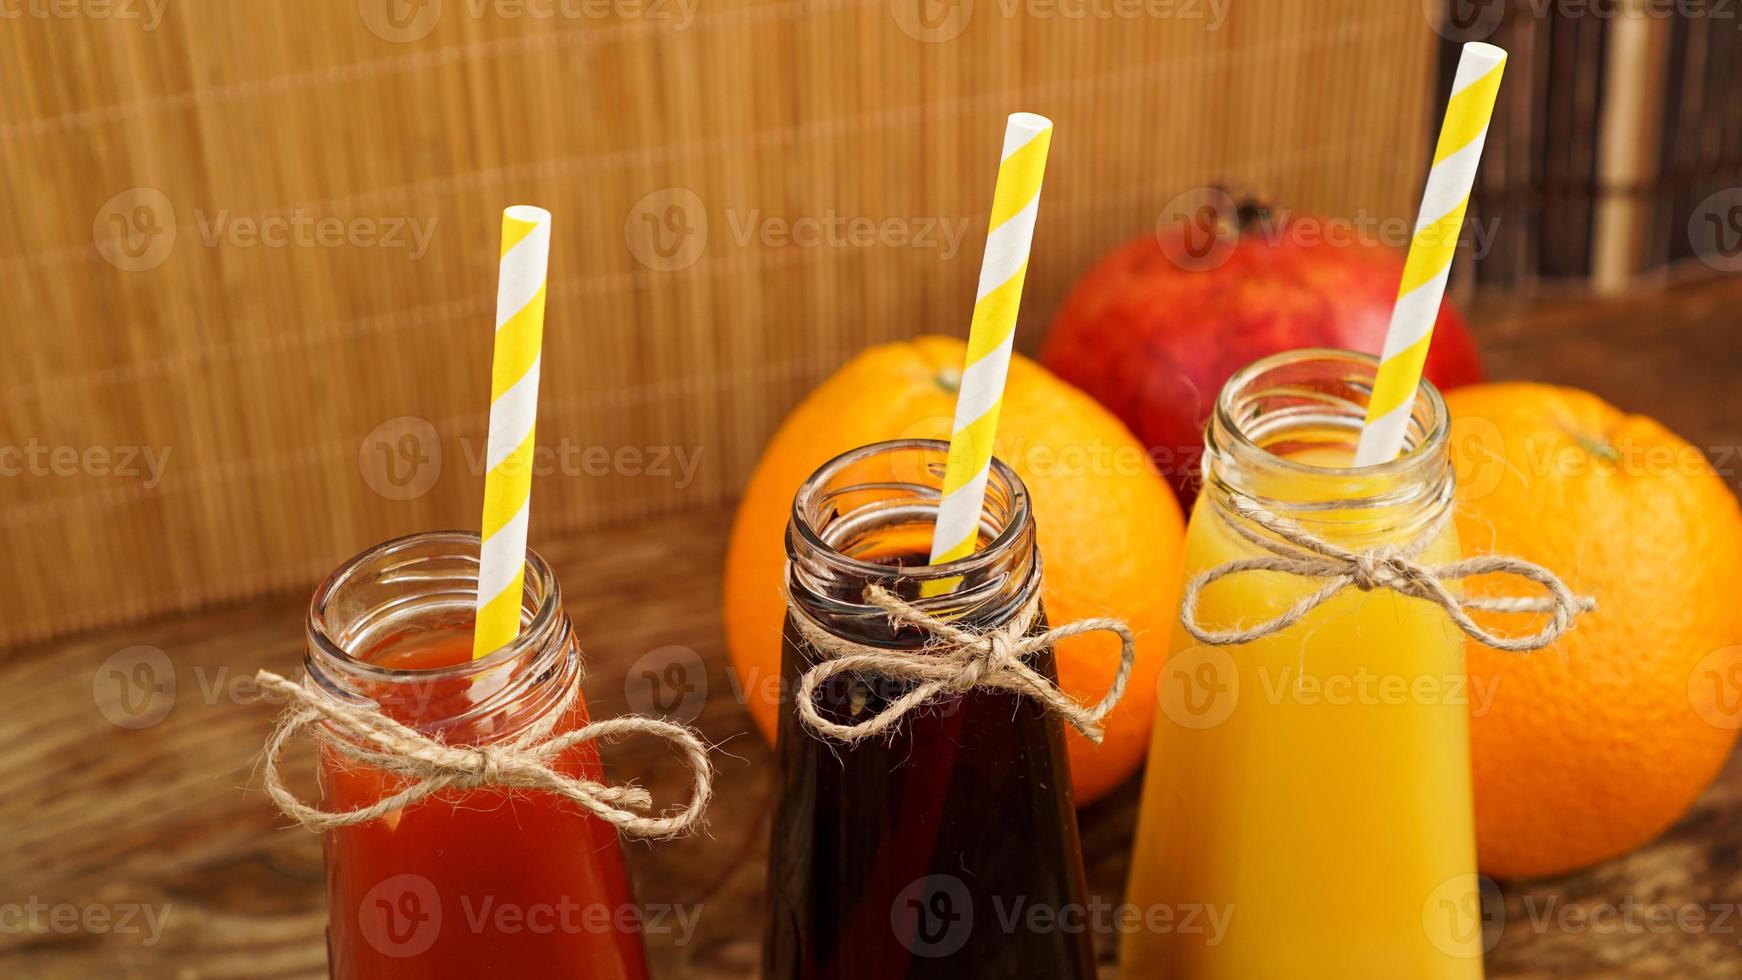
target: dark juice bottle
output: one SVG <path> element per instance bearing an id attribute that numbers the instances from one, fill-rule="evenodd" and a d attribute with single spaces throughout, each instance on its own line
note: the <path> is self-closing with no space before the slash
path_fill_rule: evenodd
<path id="1" fill-rule="evenodd" d="M 926 545 L 946 448 L 943 443 L 903 442 L 866 447 L 826 465 L 799 493 L 789 534 L 789 590 L 794 604 L 783 632 L 783 704 L 777 749 L 782 777 L 771 842 L 764 976 L 773 980 L 883 980 L 887 978 L 1087 978 L 1095 975 L 1091 937 L 1081 925 L 1086 893 L 1061 723 L 1037 703 L 1016 694 L 983 688 L 937 698 L 905 716 L 890 734 L 847 743 L 825 739 L 804 725 L 789 698 L 820 656 L 792 620 L 805 615 L 831 635 L 876 648 L 921 651 L 931 637 L 921 627 L 892 625 L 886 614 L 861 602 L 865 585 L 876 584 L 956 624 L 995 629 L 1030 610 L 1030 632 L 1045 631 L 1044 616 L 1032 611 L 1040 578 L 1026 493 L 1012 471 L 994 464 L 981 549 L 971 558 L 937 569 L 926 566 Z M 814 702 L 828 720 L 845 725 L 874 716 L 907 689 L 905 681 L 838 675 L 820 687 Z M 1053 679 L 1051 650 L 1031 655 L 1030 666 Z M 930 597 L 925 582 L 950 580 L 949 594 Z"/>
<path id="2" fill-rule="evenodd" d="M 550 793 L 485 787 L 445 790 L 365 823 L 326 831 L 330 974 L 342 980 L 583 977 L 601 980 L 645 980 L 638 914 L 615 828 Z M 371 700 L 389 717 L 455 745 L 489 745 L 555 713 L 553 734 L 587 724 L 585 701 L 573 690 L 581 675 L 580 655 L 549 570 L 536 558 L 528 563 L 528 616 L 520 641 L 479 661 L 471 659 L 471 602 L 477 566 L 454 557 L 477 544 L 434 533 L 388 543 L 345 566 L 318 592 L 310 621 L 309 675 L 337 696 Z M 324 809 L 349 810 L 372 805 L 407 785 L 399 776 L 354 762 L 329 746 L 322 749 L 320 775 Z M 585 741 L 565 751 L 552 766 L 567 776 L 604 779 L 595 745 Z"/>

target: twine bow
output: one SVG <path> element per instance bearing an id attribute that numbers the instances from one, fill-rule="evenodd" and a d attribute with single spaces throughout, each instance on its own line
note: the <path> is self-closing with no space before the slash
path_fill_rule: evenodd
<path id="1" fill-rule="evenodd" d="M 572 689 L 562 703 L 509 740 L 479 747 L 452 746 L 391 719 L 374 706 L 349 704 L 263 669 L 255 677 L 264 689 L 283 696 L 290 704 L 266 743 L 262 766 L 266 792 L 284 813 L 308 829 L 320 831 L 366 823 L 444 790 L 487 786 L 545 791 L 562 797 L 635 837 L 660 838 L 681 835 L 700 820 L 712 793 L 712 771 L 705 745 L 689 727 L 638 715 L 598 721 L 553 737 L 550 732 L 577 695 Z M 655 813 L 650 793 L 636 786 L 612 786 L 559 773 L 552 765 L 565 750 L 584 742 L 640 734 L 664 738 L 679 748 L 694 784 L 687 806 Z M 277 765 L 285 745 L 311 726 L 319 742 L 361 764 L 408 779 L 406 787 L 374 804 L 346 811 L 328 811 L 302 802 L 282 784 Z"/>
<path id="2" fill-rule="evenodd" d="M 1594 598 L 1576 596 L 1550 569 L 1509 556 L 1481 556 L 1437 566 L 1423 565 L 1416 559 L 1450 519 L 1449 507 L 1420 535 L 1405 546 L 1387 545 L 1360 551 L 1345 549 L 1314 536 L 1292 520 L 1269 512 L 1251 498 L 1235 494 L 1228 503 L 1238 518 L 1225 524 L 1269 556 L 1228 562 L 1196 575 L 1187 585 L 1181 599 L 1181 624 L 1198 642 L 1216 646 L 1243 644 L 1288 628 L 1343 589 L 1352 587 L 1364 591 L 1383 589 L 1440 604 L 1464 633 L 1491 648 L 1524 653 L 1550 645 L 1570 628 L 1576 615 L 1597 608 Z M 1323 581 L 1323 585 L 1274 618 L 1249 627 L 1226 630 L 1208 630 L 1196 620 L 1200 592 L 1215 580 L 1248 571 L 1273 571 Z M 1533 597 L 1472 597 L 1455 595 L 1446 582 L 1495 573 L 1517 576 L 1541 587 L 1544 595 Z M 1538 632 L 1522 636 L 1504 636 L 1483 628 L 1469 616 L 1468 611 L 1549 613 L 1552 617 Z"/>
<path id="3" fill-rule="evenodd" d="M 806 642 L 827 658 L 806 671 L 800 681 L 797 704 L 802 721 L 816 733 L 849 743 L 885 733 L 910 711 L 941 694 L 961 694 L 977 688 L 1002 690 L 1032 697 L 1097 745 L 1102 739 L 1101 719 L 1118 703 L 1124 692 L 1135 656 L 1134 636 L 1124 622 L 1108 618 L 1085 619 L 1032 636 L 1028 634 L 1040 611 L 1038 594 L 1005 626 L 984 632 L 968 629 L 937 619 L 874 584 L 866 589 L 865 602 L 884 610 L 892 624 L 912 625 L 929 631 L 934 639 L 920 650 L 904 651 L 873 648 L 830 634 L 795 607 L 792 619 Z M 1070 637 L 1093 632 L 1110 632 L 1119 636 L 1122 646 L 1119 668 L 1111 686 L 1099 703 L 1088 708 L 1063 694 L 1056 685 L 1024 662 L 1025 658 Z M 894 680 L 917 682 L 878 714 L 858 725 L 833 723 L 818 710 L 815 700 L 819 687 L 838 674 L 874 673 Z"/>

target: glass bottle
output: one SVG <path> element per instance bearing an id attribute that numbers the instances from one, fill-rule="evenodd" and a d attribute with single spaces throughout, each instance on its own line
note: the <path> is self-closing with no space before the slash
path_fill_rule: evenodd
<path id="1" fill-rule="evenodd" d="M 1122 938 L 1121 977 L 1479 978 L 1482 968 L 1467 726 L 1464 638 L 1439 606 L 1383 589 L 1346 588 L 1283 631 L 1236 646 L 1202 645 L 1178 624 L 1162 679 L 1128 888 L 1135 921 L 1147 924 Z M 1342 351 L 1306 350 L 1266 358 L 1243 369 L 1223 388 L 1206 434 L 1205 484 L 1187 527 L 1185 580 L 1227 562 L 1267 556 L 1230 529 L 1232 497 L 1240 494 L 1324 540 L 1354 551 L 1424 542 L 1417 559 L 1428 566 L 1457 560 L 1445 404 L 1433 386 L 1423 383 L 1414 405 L 1406 451 L 1391 463 L 1350 468 L 1375 370 L 1374 358 Z M 1205 586 L 1197 611 L 1200 625 L 1219 631 L 1268 621 L 1323 585 L 1315 579 L 1267 570 L 1238 572 Z"/>
<path id="2" fill-rule="evenodd" d="M 1006 626 L 1034 600 L 1042 579 L 1027 491 L 1009 467 L 995 459 L 989 476 L 979 551 L 958 561 L 930 567 L 928 555 L 948 446 L 943 442 L 913 440 L 875 444 L 844 454 L 822 467 L 797 491 L 787 536 L 789 613 L 783 636 L 783 706 L 777 742 L 781 780 L 772 833 L 764 975 L 771 980 L 895 980 L 899 978 L 1088 978 L 1095 974 L 1091 936 L 1080 926 L 1086 891 L 1061 722 L 1030 699 L 1001 691 L 979 689 L 934 700 L 903 718 L 891 734 L 848 744 L 824 739 L 803 726 L 790 700 L 802 673 L 816 663 L 817 653 L 798 633 L 791 618 L 802 615 L 832 636 L 877 648 L 920 650 L 930 638 L 923 628 L 892 624 L 886 612 L 864 601 L 866 586 L 878 584 L 936 618 L 982 629 Z M 886 679 L 839 676 L 819 688 L 818 708 L 837 725 L 872 716 L 907 688 Z M 1030 666 L 1056 680 L 1050 648 L 1033 656 Z M 953 591 L 928 597 L 926 583 L 953 583 Z M 1030 630 L 1045 631 L 1043 613 Z"/>
<path id="3" fill-rule="evenodd" d="M 617 833 L 609 824 L 548 793 L 482 788 L 444 791 L 369 822 L 325 832 L 330 973 L 340 980 L 473 978 L 495 976 L 640 980 L 646 976 L 639 921 Z M 583 662 L 554 577 L 542 559 L 529 551 L 519 638 L 483 659 L 470 658 L 479 546 L 476 533 L 434 532 L 403 537 L 371 548 L 342 565 L 316 591 L 308 614 L 306 670 L 320 690 L 337 699 L 374 703 L 390 717 L 452 744 L 487 746 L 561 710 L 554 733 L 586 725 L 587 709 L 578 691 Z M 398 776 L 361 765 L 323 746 L 320 769 L 323 808 L 330 811 L 369 806 L 406 785 Z M 585 741 L 564 752 L 554 767 L 566 775 L 603 780 L 597 748 Z"/>

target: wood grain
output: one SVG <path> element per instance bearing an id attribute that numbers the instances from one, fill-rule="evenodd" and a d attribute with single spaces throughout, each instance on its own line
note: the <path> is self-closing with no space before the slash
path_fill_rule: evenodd
<path id="1" fill-rule="evenodd" d="M 1152 4 L 1171 16 L 1068 17 L 1050 0 L 950 5 L 908 0 L 152 0 L 161 23 L 92 17 L 0 17 L 0 290 L 8 299 L 7 355 L 0 358 L 0 446 L 168 453 L 160 478 L 114 461 L 6 480 L 0 547 L 24 572 L 0 594 L 0 645 L 307 585 L 366 544 L 416 529 L 475 525 L 479 509 L 498 212 L 506 204 L 535 201 L 556 214 L 539 441 L 560 468 L 538 480 L 539 521 L 548 528 L 582 528 L 720 503 L 736 492 L 765 439 L 797 398 L 867 343 L 966 327 L 1005 113 L 1042 111 L 1058 124 L 1024 308 L 1023 336 L 1032 343 L 1075 276 L 1111 245 L 1150 230 L 1175 195 L 1216 181 L 1265 190 L 1298 209 L 1408 218 L 1421 175 L 1434 36 L 1415 0 L 1258 0 Z M 813 241 L 802 222 L 895 222 L 886 235 Z M 274 240 L 268 222 L 343 221 L 344 234 Z M 920 8 L 976 10 L 957 36 L 920 29 Z M 701 455 L 688 475 L 644 457 L 675 450 Z M 32 3 L 27 8 L 146 8 L 148 2 Z M 416 15 L 398 28 L 378 17 L 390 6 Z M 531 16 L 557 6 L 603 16 Z"/>
<path id="2" fill-rule="evenodd" d="M 322 864 L 318 838 L 285 825 L 258 790 L 253 763 L 274 712 L 236 684 L 261 666 L 294 672 L 301 656 L 304 596 L 295 594 L 12 650 L 0 662 L 0 688 L 9 694 L 0 736 L 0 902 L 117 911 L 139 904 L 161 916 L 161 937 L 82 927 L 38 931 L 0 928 L 0 975 L 29 978 L 317 978 L 325 975 Z M 587 694 L 599 716 L 628 711 L 645 692 L 634 666 L 645 653 L 674 645 L 692 649 L 707 672 L 699 725 L 719 746 L 720 794 L 705 836 L 673 843 L 629 846 L 640 902 L 702 905 L 698 932 L 681 946 L 671 934 L 647 937 L 658 976 L 707 980 L 750 976 L 757 962 L 772 762 L 728 681 L 719 623 L 720 575 L 729 510 L 715 508 L 585 533 L 544 533 L 534 541 L 555 567 L 592 665 Z M 1628 856 L 1562 879 L 1508 884 L 1493 911 L 1498 938 L 1488 958 L 1489 977 L 1635 976 L 1651 978 L 1742 977 L 1736 904 L 1742 897 L 1742 758 L 1736 758 L 1689 814 L 1656 842 Z M 1626 407 L 1656 414 L 1702 447 L 1742 445 L 1742 410 L 1733 388 L 1742 342 L 1728 315 L 1742 299 L 1742 281 L 1620 301 L 1517 305 L 1476 311 L 1493 374 L 1582 384 Z M 1120 894 L 1138 801 L 1133 782 L 1081 815 L 1091 887 L 1110 901 Z M 117 726 L 152 702 L 120 703 L 113 657 L 139 644 L 162 650 L 172 665 L 175 693 L 161 722 L 135 730 Z M 1702 929 L 1658 931 L 1638 911 L 1634 928 L 1567 925 L 1565 908 L 1586 914 L 1629 904 L 1706 913 Z M 654 750 L 626 744 L 606 750 L 615 777 L 640 779 L 666 798 L 681 791 L 681 774 Z"/>

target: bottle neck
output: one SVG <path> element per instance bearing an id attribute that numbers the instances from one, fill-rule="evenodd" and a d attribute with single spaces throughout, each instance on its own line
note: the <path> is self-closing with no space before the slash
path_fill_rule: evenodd
<path id="1" fill-rule="evenodd" d="M 978 549 L 969 557 L 934 566 L 928 561 L 949 445 L 930 439 L 873 444 L 837 457 L 810 477 L 796 494 L 786 539 L 788 557 L 787 586 L 795 610 L 831 634 L 866 645 L 911 648 L 928 639 L 913 627 L 893 627 L 886 612 L 865 602 L 868 587 L 879 586 L 934 617 L 980 628 L 995 628 L 1012 620 L 1038 593 L 1040 574 L 1028 494 L 1017 475 L 1002 462 L 994 459 L 989 474 Z"/>
<path id="2" fill-rule="evenodd" d="M 316 591 L 308 611 L 305 667 L 311 680 L 330 696 L 354 703 L 373 704 L 398 721 L 455 743 L 477 744 L 507 737 L 560 708 L 580 678 L 581 662 L 554 577 L 543 560 L 529 550 L 522 604 L 522 628 L 515 641 L 481 659 L 469 657 L 478 577 L 479 537 L 473 532 L 429 532 L 396 539 L 368 549 L 340 566 Z"/>
<path id="3" fill-rule="evenodd" d="M 1234 494 L 1250 498 L 1269 511 L 1295 520 L 1316 536 L 1354 546 L 1415 539 L 1442 521 L 1452 502 L 1453 477 L 1447 449 L 1448 416 L 1443 399 L 1429 382 L 1419 387 L 1407 431 L 1404 451 L 1391 462 L 1365 467 L 1351 466 L 1378 363 L 1370 356 L 1344 351 L 1303 349 L 1263 359 L 1238 372 L 1224 387 L 1206 432 L 1203 500 L 1224 515 Z"/>

